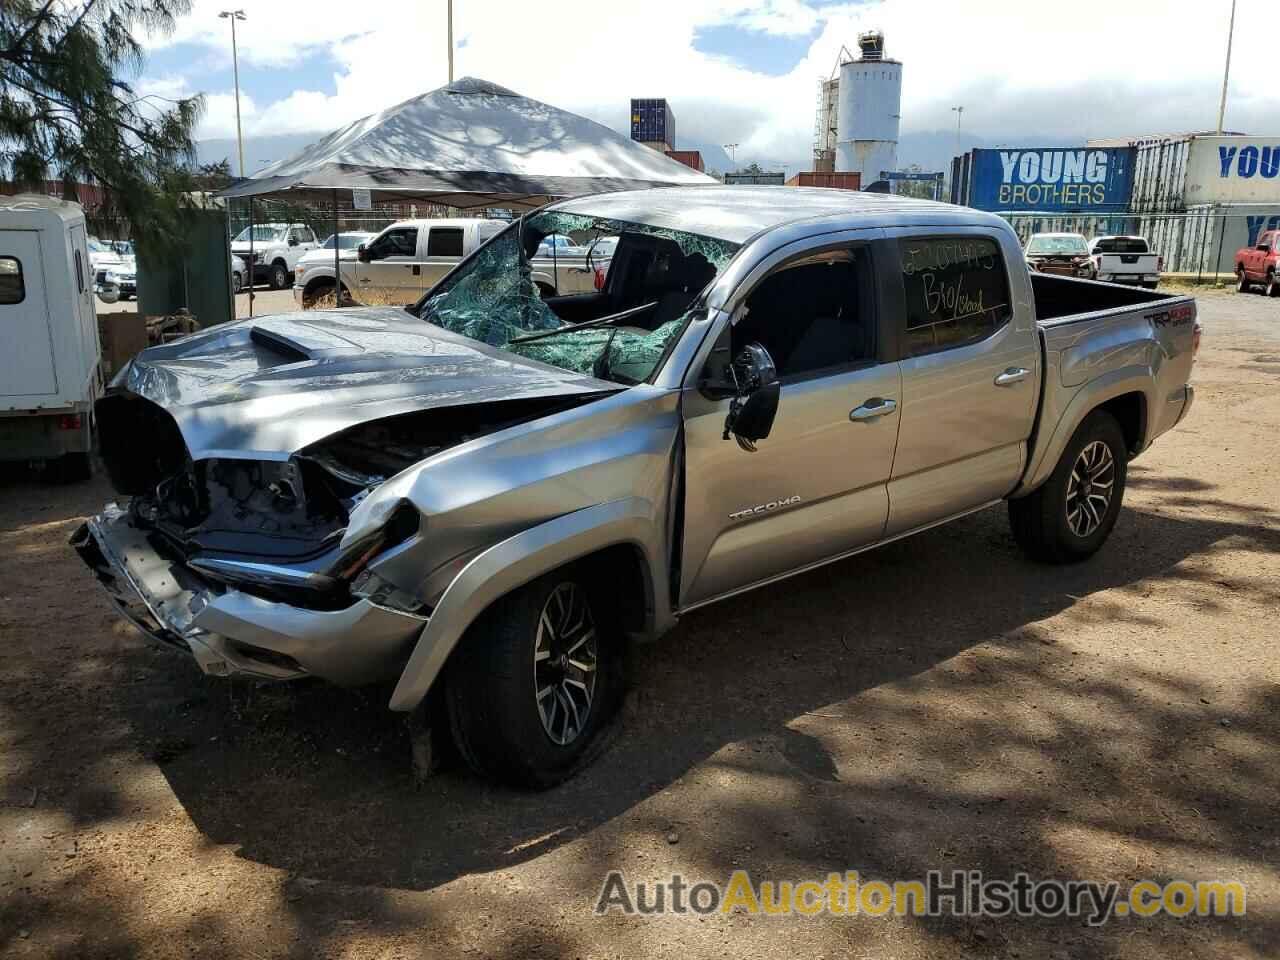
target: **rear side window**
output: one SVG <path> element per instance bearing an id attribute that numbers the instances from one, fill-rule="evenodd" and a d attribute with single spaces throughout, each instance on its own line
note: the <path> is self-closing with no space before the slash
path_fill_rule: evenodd
<path id="1" fill-rule="evenodd" d="M 977 342 L 987 338 L 1007 323 L 1012 315 L 1007 277 L 1000 249 L 993 239 L 982 237 L 901 238 L 899 245 L 906 304 L 905 355 L 920 356 Z"/>
<path id="2" fill-rule="evenodd" d="M 22 302 L 25 298 L 25 288 L 21 263 L 17 258 L 9 256 L 0 256 L 0 304 L 16 304 Z"/>
<path id="3" fill-rule="evenodd" d="M 462 257 L 464 244 L 462 228 L 450 228 L 434 227 L 429 230 L 427 256 L 436 257 Z"/>

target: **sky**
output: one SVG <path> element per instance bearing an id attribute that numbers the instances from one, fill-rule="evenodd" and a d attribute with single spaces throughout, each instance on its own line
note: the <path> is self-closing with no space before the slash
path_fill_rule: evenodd
<path id="1" fill-rule="evenodd" d="M 842 45 L 856 49 L 857 34 L 870 28 L 885 31 L 887 56 L 903 61 L 902 163 L 951 155 L 953 144 L 1030 146 L 1082 142 L 1088 138 L 1209 130 L 1216 127 L 1230 0 L 1076 0 L 1070 4 L 1001 0 L 872 0 L 833 3 L 816 0 L 647 0 L 637 4 L 454 0 L 455 76 L 478 76 L 627 132 L 630 97 L 667 97 L 675 114 L 678 148 L 733 145 L 737 163 L 810 170 L 817 82 L 833 73 Z M 247 17 L 237 29 L 244 136 L 323 133 L 441 85 L 447 81 L 446 0 L 238 0 Z M 207 104 L 198 139 L 235 137 L 230 21 L 217 17 L 229 0 L 196 0 L 171 35 L 147 40 L 149 56 L 137 85 L 146 93 L 170 97 L 202 92 Z M 1280 135 L 1280 84 L 1274 82 L 1277 16 L 1274 0 L 1238 0 L 1226 128 L 1261 135 Z M 956 137 L 956 105 L 964 105 L 959 141 Z"/>

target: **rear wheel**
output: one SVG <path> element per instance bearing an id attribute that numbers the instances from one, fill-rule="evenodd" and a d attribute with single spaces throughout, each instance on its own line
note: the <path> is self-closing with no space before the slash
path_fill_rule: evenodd
<path id="1" fill-rule="evenodd" d="M 1116 522 L 1122 502 L 1126 478 L 1128 454 L 1122 430 L 1113 415 L 1099 409 L 1089 415 L 1074 434 L 1049 480 L 1030 495 L 1009 501 L 1010 522 L 1015 539 L 1030 558 L 1051 563 L 1069 563 L 1085 559 L 1097 551 L 1109 536 Z"/>
<path id="2" fill-rule="evenodd" d="M 624 652 L 619 633 L 602 617 L 583 569 L 571 567 L 544 576 L 494 603 L 474 624 L 451 660 L 445 688 L 450 724 L 458 750 L 472 769 L 485 776 L 520 786 L 547 788 L 567 779 L 592 760 L 603 749 L 608 724 L 621 700 Z"/>
<path id="3" fill-rule="evenodd" d="M 1236 292 L 1240 293 L 1244 293 L 1248 291 L 1249 286 L 1246 273 L 1242 266 L 1237 268 L 1237 279 Z"/>

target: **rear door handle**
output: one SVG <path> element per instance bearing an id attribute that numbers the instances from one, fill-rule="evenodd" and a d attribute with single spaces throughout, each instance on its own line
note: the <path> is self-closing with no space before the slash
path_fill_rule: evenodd
<path id="1" fill-rule="evenodd" d="M 997 386 L 1007 386 L 1024 381 L 1031 371 L 1029 369 L 1020 367 L 1011 367 L 994 377 L 994 384 Z"/>
<path id="2" fill-rule="evenodd" d="M 896 411 L 896 400 L 876 397 L 870 399 L 850 412 L 849 419 L 855 422 L 873 420 Z"/>

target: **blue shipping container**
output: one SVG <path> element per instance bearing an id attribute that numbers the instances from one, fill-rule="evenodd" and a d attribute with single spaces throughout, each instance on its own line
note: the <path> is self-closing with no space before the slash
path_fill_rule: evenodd
<path id="1" fill-rule="evenodd" d="M 631 139 L 643 142 L 663 142 L 674 148 L 675 144 L 675 125 L 674 116 L 666 100 L 659 98 L 632 98 L 631 103 Z"/>
<path id="2" fill-rule="evenodd" d="M 1024 211 L 1078 213 L 1118 212 L 1127 210 L 1134 181 L 1134 148 L 1035 148 L 979 149 L 972 151 L 966 192 L 968 205 L 983 210 L 1003 212 Z"/>

